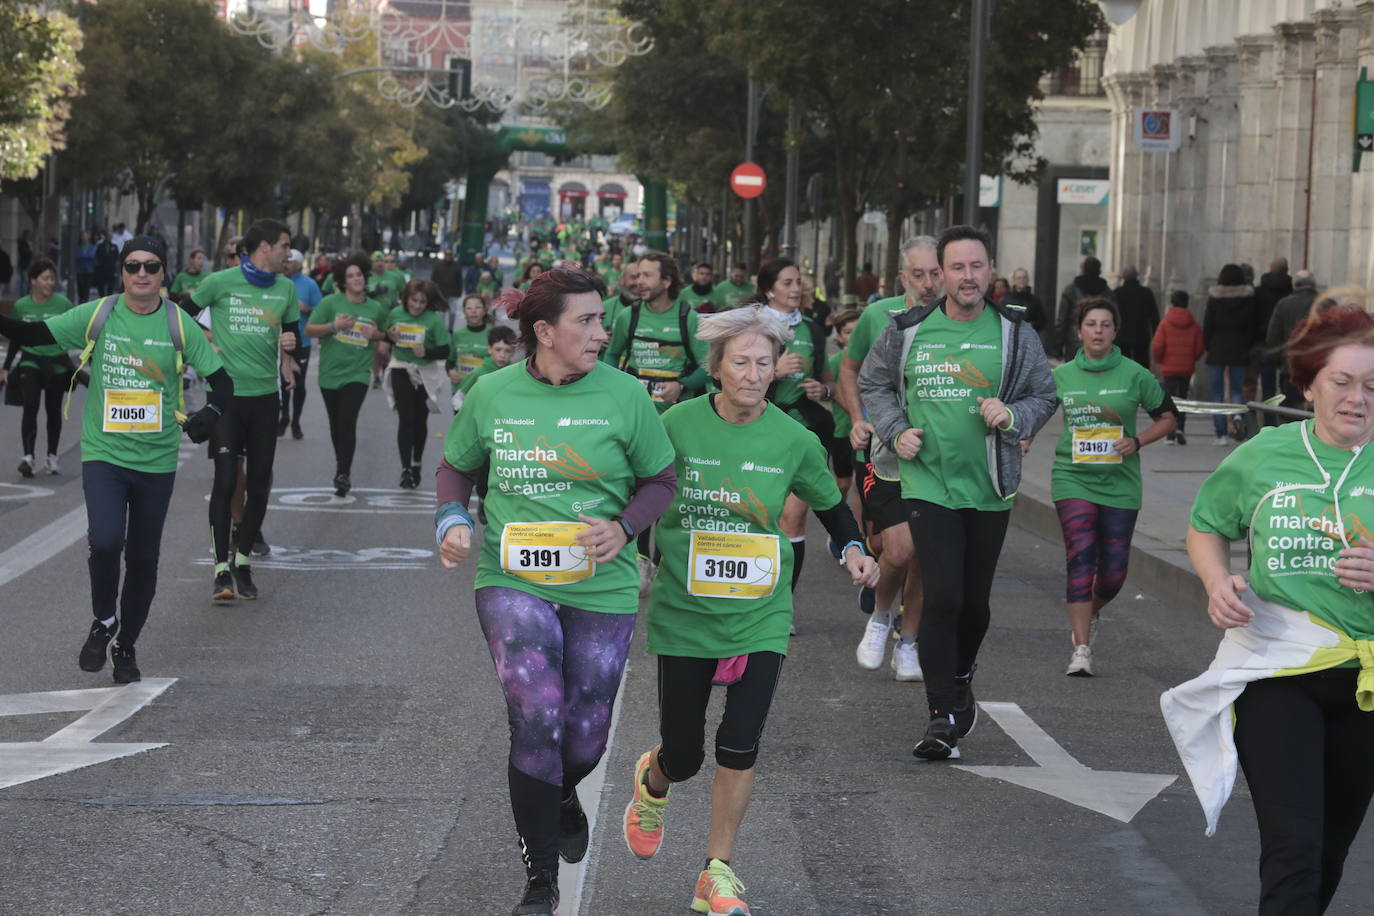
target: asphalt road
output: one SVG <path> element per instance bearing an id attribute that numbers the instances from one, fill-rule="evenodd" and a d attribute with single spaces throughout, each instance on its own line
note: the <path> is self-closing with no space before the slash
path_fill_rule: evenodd
<path id="1" fill-rule="evenodd" d="M 254 570 L 263 596 L 258 602 L 211 606 L 206 509 L 210 469 L 201 449 L 187 449 L 163 543 L 159 593 L 138 650 L 144 677 L 176 680 L 92 743 L 143 742 L 165 746 L 0 789 L 0 912 L 23 914 L 506 914 L 523 878 L 505 796 L 505 711 L 473 612 L 470 567 L 446 573 L 433 555 L 430 487 L 415 494 L 396 490 L 395 423 L 378 391 L 365 403 L 354 498 L 341 505 L 327 495 L 333 467 L 319 394 L 311 379 L 304 441 L 281 440 L 266 533 L 274 552 Z M 980 700 L 1014 703 L 1066 752 L 1087 768 L 1179 777 L 1127 823 L 1002 780 L 910 756 L 924 717 L 922 688 L 857 668 L 852 655 L 863 625 L 845 576 L 826 558 L 816 523 L 797 613 L 799 627 L 765 736 L 756 793 L 734 862 L 758 914 L 1243 913 L 1255 909 L 1257 837 L 1243 783 L 1211 840 L 1158 714 L 1157 694 L 1206 667 L 1218 637 L 1198 608 L 1162 607 L 1133 583 L 1106 615 L 1097 646 L 1099 677 L 1083 681 L 1061 675 L 1070 647 L 1063 618 L 1061 549 L 1012 529 L 994 591 L 994 620 L 975 684 Z M 79 672 L 75 659 L 89 622 L 87 579 L 79 526 L 78 400 L 68 424 L 62 474 L 21 483 L 16 472 L 19 411 L 0 410 L 0 586 L 5 633 L 0 650 L 0 779 L 54 756 L 13 746 L 42 741 L 115 693 L 66 695 L 67 712 L 42 712 L 20 695 L 111 687 L 110 675 Z M 704 851 L 710 770 L 674 791 L 663 850 L 649 863 L 630 857 L 618 832 L 633 760 L 656 740 L 654 666 L 637 639 L 631 658 L 579 897 L 571 868 L 562 912 L 617 916 L 685 912 Z M 993 717 L 986 715 L 962 748 L 961 765 L 1031 767 L 1035 762 Z M 1374 886 L 1369 830 L 1356 846 L 1333 913 L 1366 913 Z M 434 438 L 425 468 L 432 470 L 441 443 Z"/>

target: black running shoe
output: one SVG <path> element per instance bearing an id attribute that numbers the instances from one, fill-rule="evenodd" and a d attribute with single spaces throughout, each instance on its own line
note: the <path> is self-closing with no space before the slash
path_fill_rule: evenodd
<path id="1" fill-rule="evenodd" d="M 587 818 L 575 791 L 570 799 L 562 803 L 560 810 L 559 854 L 564 861 L 570 864 L 580 862 L 585 856 L 589 843 L 589 827 Z"/>
<path id="2" fill-rule="evenodd" d="M 123 646 L 115 641 L 110 653 L 113 666 L 113 678 L 116 683 L 125 684 L 141 681 L 141 673 L 136 663 L 135 651 L 133 646 Z"/>
<path id="3" fill-rule="evenodd" d="M 237 597 L 234 588 L 234 581 L 228 570 L 216 574 L 212 590 L 212 601 L 226 601 L 233 600 Z"/>
<path id="4" fill-rule="evenodd" d="M 286 419 L 281 419 L 278 424 L 278 438 L 284 437 L 289 425 L 289 421 Z"/>
<path id="5" fill-rule="evenodd" d="M 19 473 L 25 478 L 32 478 L 34 475 L 34 461 L 31 456 L 25 455 L 18 466 Z"/>
<path id="6" fill-rule="evenodd" d="M 400 479 L 399 486 L 403 489 L 414 489 L 416 484 L 409 466 L 403 468 Z"/>
<path id="7" fill-rule="evenodd" d="M 529 868 L 527 881 L 521 901 L 512 909 L 512 916 L 554 916 L 559 900 L 556 871 L 547 869 Z"/>
<path id="8" fill-rule="evenodd" d="M 266 543 L 260 528 L 250 549 L 250 556 L 263 557 L 268 556 L 271 552 L 271 547 Z"/>
<path id="9" fill-rule="evenodd" d="M 234 591 L 237 597 L 244 600 L 255 600 L 258 596 L 258 590 L 251 578 L 251 566 L 232 565 L 230 571 L 232 575 Z"/>
<path id="10" fill-rule="evenodd" d="M 89 672 L 97 672 L 103 669 L 106 660 L 108 647 L 117 630 L 118 622 L 111 628 L 107 628 L 98 620 L 94 620 L 79 656 L 79 666 L 81 670 Z"/>
<path id="11" fill-rule="evenodd" d="M 937 710 L 932 710 L 930 722 L 924 735 L 913 750 L 913 755 L 924 760 L 939 761 L 960 757 L 957 747 L 957 728 L 952 717 Z"/>
<path id="12" fill-rule="evenodd" d="M 337 474 L 333 481 L 336 497 L 346 497 L 351 488 L 351 482 L 348 474 Z"/>
<path id="13" fill-rule="evenodd" d="M 967 676 L 955 678 L 955 686 L 956 694 L 955 699 L 950 708 L 950 713 L 955 724 L 956 736 L 961 739 L 970 734 L 976 725 L 978 714 L 978 709 L 971 685 L 973 674 L 971 671 Z"/>
<path id="14" fill-rule="evenodd" d="M 299 424 L 294 424 L 291 426 L 292 436 L 294 440 L 301 440 L 305 437 L 303 431 Z"/>

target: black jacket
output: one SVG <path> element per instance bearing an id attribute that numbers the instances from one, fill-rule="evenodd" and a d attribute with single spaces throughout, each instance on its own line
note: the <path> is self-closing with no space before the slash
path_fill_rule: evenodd
<path id="1" fill-rule="evenodd" d="M 1061 294 L 1057 319 L 1058 339 L 1060 354 L 1064 360 L 1072 359 L 1080 345 L 1075 318 L 1078 303 L 1084 298 L 1097 297 L 1112 298 L 1112 293 L 1105 280 L 1099 276 L 1078 275 L 1071 283 L 1066 286 Z"/>
<path id="2" fill-rule="evenodd" d="M 1290 274 L 1270 272 L 1263 274 L 1255 291 L 1257 306 L 1257 319 L 1261 330 L 1267 330 L 1270 318 L 1278 302 L 1294 292 Z"/>
<path id="3" fill-rule="evenodd" d="M 1006 305 L 1021 305 L 1025 310 L 1025 319 L 1035 331 L 1039 332 L 1044 329 L 1047 319 L 1042 301 L 1034 293 L 1032 288 L 1028 287 L 1020 290 L 1011 288 L 1001 302 Z"/>
<path id="4" fill-rule="evenodd" d="M 1127 280 L 1115 290 L 1114 295 L 1121 317 L 1121 325 L 1117 338 L 1118 344 L 1131 347 L 1145 347 L 1149 345 L 1160 320 L 1157 303 L 1153 291 L 1136 280 Z"/>
<path id="5" fill-rule="evenodd" d="M 1283 355 L 1286 345 L 1297 325 L 1307 318 L 1318 293 L 1315 288 L 1303 288 L 1280 300 L 1274 308 L 1267 330 L 1265 345 L 1279 355 Z"/>
<path id="6" fill-rule="evenodd" d="M 1205 362 L 1210 365 L 1248 365 L 1250 348 L 1262 338 L 1257 321 L 1254 288 L 1247 284 L 1237 286 L 1213 286 L 1209 291 L 1203 322 L 1203 340 L 1206 351 Z"/>

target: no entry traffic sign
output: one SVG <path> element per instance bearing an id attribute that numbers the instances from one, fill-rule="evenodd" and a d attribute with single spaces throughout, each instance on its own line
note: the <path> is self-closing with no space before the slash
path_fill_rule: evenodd
<path id="1" fill-rule="evenodd" d="M 733 170 L 730 177 L 730 188 L 738 196 L 745 199 L 755 198 L 761 195 L 766 188 L 767 182 L 764 170 L 754 162 L 743 162 Z"/>

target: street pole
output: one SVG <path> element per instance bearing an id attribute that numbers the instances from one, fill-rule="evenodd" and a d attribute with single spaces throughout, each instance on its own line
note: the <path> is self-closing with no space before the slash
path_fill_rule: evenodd
<path id="1" fill-rule="evenodd" d="M 797 221 L 799 182 L 799 152 L 800 112 L 795 100 L 789 105 L 788 122 L 788 136 L 789 148 L 787 153 L 786 170 L 784 232 L 783 256 L 795 261 L 798 256 Z"/>
<path id="2" fill-rule="evenodd" d="M 754 162 L 754 149 L 758 115 L 756 83 L 752 77 L 748 80 L 747 91 L 746 122 L 746 142 L 745 161 Z M 743 253 L 737 260 L 745 264 L 748 272 L 752 273 L 754 269 L 754 255 L 755 251 L 753 218 L 754 214 L 754 202 L 752 198 L 744 200 L 743 215 Z"/>
<path id="3" fill-rule="evenodd" d="M 989 0 L 971 0 L 971 13 L 966 150 L 966 168 L 964 186 L 964 224 L 976 225 L 978 221 L 983 128 L 984 78 L 984 56 L 988 30 Z"/>

